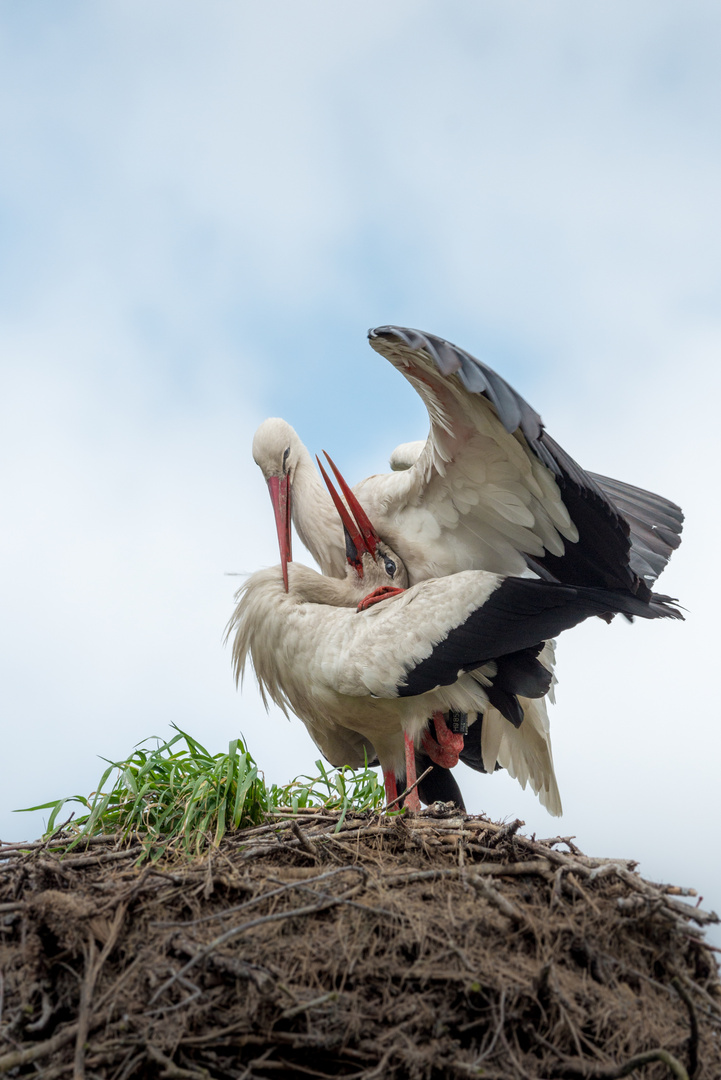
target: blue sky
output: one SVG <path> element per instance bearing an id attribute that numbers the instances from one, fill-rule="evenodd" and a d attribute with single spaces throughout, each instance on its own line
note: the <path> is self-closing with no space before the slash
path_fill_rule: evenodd
<path id="1" fill-rule="evenodd" d="M 221 634 L 232 607 L 232 577 L 277 561 L 270 504 L 249 452 L 252 432 L 267 414 L 288 418 L 313 451 L 326 447 L 353 480 L 383 468 L 393 445 L 425 434 L 425 414 L 409 387 L 364 341 L 367 327 L 390 322 L 439 332 L 498 368 L 541 412 L 551 432 L 583 465 L 669 494 L 688 510 L 687 539 L 661 583 L 690 609 L 685 625 L 585 626 L 561 640 L 553 748 L 566 811 L 560 827 L 596 854 L 636 856 L 648 875 L 701 887 L 707 902 L 721 909 L 721 870 L 708 864 L 703 827 L 717 830 L 719 737 L 712 685 L 718 631 L 711 576 L 720 521 L 713 478 L 720 445 L 713 417 L 719 386 L 721 250 L 721 12 L 714 3 L 431 2 L 166 2 L 28 0 L 0 11 L 0 492 L 8 526 L 2 538 L 0 649 L 4 751 L 0 763 L 0 836 L 7 840 L 38 832 L 42 818 L 12 815 L 12 808 L 92 788 L 103 764 L 176 721 L 219 751 L 241 728 L 270 779 L 281 781 L 312 766 L 315 754 L 301 726 L 264 713 L 250 682 L 237 696 Z M 522 817 L 543 836 L 558 826 L 507 778 L 467 775 L 462 779 L 472 809 Z"/>

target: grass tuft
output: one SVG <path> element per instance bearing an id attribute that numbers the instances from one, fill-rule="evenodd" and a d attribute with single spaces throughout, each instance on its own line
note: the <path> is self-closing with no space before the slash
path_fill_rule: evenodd
<path id="1" fill-rule="evenodd" d="M 142 741 L 126 761 L 109 762 L 95 791 L 89 797 L 75 796 L 53 801 L 19 811 L 51 810 L 45 836 L 58 831 L 58 821 L 64 806 L 77 802 L 89 812 L 62 824 L 61 829 L 74 835 L 70 847 L 89 835 L 112 834 L 143 839 L 146 857 L 180 843 L 186 852 L 199 851 L 208 841 L 217 845 L 227 831 L 257 825 L 273 810 L 323 807 L 341 811 L 339 828 L 348 811 L 380 810 L 384 801 L 384 789 L 375 772 L 367 767 L 361 770 L 340 769 L 328 771 L 320 760 L 316 761 L 318 776 L 300 776 L 287 785 L 267 787 L 258 767 L 241 739 L 231 740 L 227 754 L 212 754 L 189 734 L 172 724 L 177 734 L 165 742 L 156 736 Z M 145 745 L 155 740 L 154 749 Z"/>
<path id="2" fill-rule="evenodd" d="M 270 809 L 290 809 L 294 811 L 307 807 L 317 807 L 342 811 L 336 830 L 340 829 L 349 809 L 356 812 L 381 810 L 385 802 L 385 790 L 376 772 L 367 766 L 367 757 L 365 767 L 359 771 L 346 768 L 327 770 L 320 758 L 314 762 L 319 772 L 315 777 L 301 776 L 284 786 L 273 785 L 269 790 Z"/>

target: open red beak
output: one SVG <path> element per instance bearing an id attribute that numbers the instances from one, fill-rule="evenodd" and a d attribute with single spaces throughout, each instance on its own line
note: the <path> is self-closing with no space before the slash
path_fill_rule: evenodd
<path id="1" fill-rule="evenodd" d="M 354 567 L 360 578 L 364 577 L 361 556 L 364 551 L 374 556 L 380 540 L 363 508 L 327 452 L 322 451 L 331 467 L 346 500 L 347 506 L 343 502 L 318 457 L 316 457 L 320 471 L 342 521 L 346 538 L 346 550 L 348 562 Z"/>
<path id="2" fill-rule="evenodd" d="M 270 477 L 267 482 L 274 511 L 285 590 L 288 591 L 288 563 L 292 561 L 291 514 L 291 493 L 290 480 L 288 474 L 281 477 Z"/>

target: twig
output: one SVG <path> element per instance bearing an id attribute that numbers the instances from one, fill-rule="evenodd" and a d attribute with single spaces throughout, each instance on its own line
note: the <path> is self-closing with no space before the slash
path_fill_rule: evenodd
<path id="1" fill-rule="evenodd" d="M 441 834 L 448 831 L 472 836 L 476 830 L 471 830 L 467 828 L 468 823 L 464 822 L 462 818 L 456 817 L 441 819 L 426 816 L 427 810 L 407 819 L 407 823 L 413 830 L 422 830 Z"/>
<path id="2" fill-rule="evenodd" d="M 362 888 L 364 883 L 359 883 L 346 891 L 340 898 L 336 898 L 341 905 L 352 907 L 365 913 L 373 913 L 389 918 L 402 919 L 406 917 L 399 913 L 367 904 L 357 902 L 348 898 Z M 299 890 L 307 892 L 318 899 L 334 898 L 331 894 L 323 892 L 316 892 L 306 883 L 297 881 L 296 885 Z"/>
<path id="3" fill-rule="evenodd" d="M 50 835 L 43 838 L 39 842 L 39 850 L 47 849 L 49 846 L 72 820 L 75 815 L 75 810 L 70 815 L 70 817 Z M 24 855 L 23 861 L 28 861 L 31 857 L 31 852 Z"/>
<path id="4" fill-rule="evenodd" d="M 177 972 L 176 978 L 179 984 L 190 991 L 190 995 L 170 1006 L 160 1007 L 153 1010 L 148 1010 L 143 1014 L 147 1017 L 154 1016 L 160 1014 L 166 1015 L 175 1011 L 186 1008 L 188 1005 L 201 996 L 203 990 Z"/>
<path id="5" fill-rule="evenodd" d="M 659 1048 L 638 1054 L 619 1066 L 614 1065 L 599 1069 L 581 1068 L 576 1065 L 562 1066 L 553 1072 L 555 1076 L 569 1080 L 618 1080 L 629 1075 L 642 1066 L 658 1061 L 666 1065 L 677 1080 L 690 1080 L 689 1075 L 683 1065 L 674 1056 L 664 1049 Z"/>
<path id="6" fill-rule="evenodd" d="M 485 1060 L 490 1056 L 495 1046 L 501 1031 L 505 1024 L 505 1008 L 506 990 L 504 987 L 501 992 L 499 1007 L 500 1016 L 493 1036 L 490 1043 L 482 1053 L 476 1058 L 472 1064 L 475 1069 Z M 465 1025 L 459 1030 L 464 1031 L 472 1025 Z"/>
<path id="7" fill-rule="evenodd" d="M 409 793 L 415 789 L 418 785 L 432 770 L 433 766 L 429 766 L 414 783 L 409 786 L 399 795 L 389 803 L 386 804 L 385 810 L 386 812 L 406 797 Z"/>
<path id="8" fill-rule="evenodd" d="M 249 1062 L 243 1072 L 238 1076 L 238 1080 L 248 1080 L 252 1075 L 252 1067 L 258 1065 L 265 1064 L 270 1056 L 274 1051 L 276 1047 L 270 1046 L 263 1054 Z"/>
<path id="9" fill-rule="evenodd" d="M 587 904 L 591 907 L 598 916 L 601 917 L 601 912 L 598 906 L 589 893 L 583 888 L 578 880 L 574 875 L 573 871 L 569 871 L 567 876 L 569 881 Z"/>
<path id="10" fill-rule="evenodd" d="M 388 836 L 389 825 L 385 823 L 378 826 L 359 826 L 352 825 L 337 832 L 331 829 L 321 832 L 310 834 L 313 840 L 319 839 L 344 844 L 349 841 L 355 840 L 361 837 Z M 295 844 L 296 840 L 291 842 Z"/>
<path id="11" fill-rule="evenodd" d="M 52 1055 L 69 1043 L 76 1037 L 79 1025 L 75 1023 L 41 1043 L 36 1043 L 26 1049 L 16 1050 L 0 1056 L 0 1073 L 5 1073 L 12 1069 L 31 1063 L 47 1055 Z M 91 1023 L 91 1029 L 100 1026 L 107 1018 L 107 1014 L 96 1015 Z"/>
<path id="12" fill-rule="evenodd" d="M 160 1075 L 168 1080 L 208 1080 L 210 1073 L 205 1069 L 199 1070 L 191 1069 L 187 1069 L 179 1067 L 156 1047 L 151 1044 L 147 1044 L 147 1054 L 154 1061 L 164 1067 L 163 1071 Z"/>
<path id="13" fill-rule="evenodd" d="M 18 842 L 6 842 L 0 841 L 0 858 L 12 857 L 27 854 L 33 851 L 45 849 L 49 851 L 66 848 L 73 843 L 78 841 L 70 839 L 57 839 L 51 842 L 46 841 Z M 115 835 L 100 835 L 83 838 L 83 842 L 88 845 L 117 843 L 119 838 Z"/>
<path id="14" fill-rule="evenodd" d="M 713 997 L 701 986 L 693 982 L 686 974 L 676 972 L 676 977 L 681 978 L 688 988 L 699 994 L 707 1003 L 710 1007 L 710 1011 L 717 1023 L 721 1021 L 721 1003 Z"/>
<path id="15" fill-rule="evenodd" d="M 307 837 L 301 829 L 297 819 L 293 819 L 290 824 L 291 829 L 298 840 L 301 846 L 316 862 L 318 858 L 317 848 Z"/>
<path id="16" fill-rule="evenodd" d="M 513 821 L 502 826 L 496 834 L 489 842 L 489 847 L 494 848 L 505 839 L 513 838 L 521 827 L 526 823 L 518 818 Z"/>
<path id="17" fill-rule="evenodd" d="M 503 896 L 481 876 L 469 873 L 467 880 L 476 889 L 503 914 L 509 918 L 517 925 L 529 925 L 529 920 L 520 910 Z"/>
<path id="18" fill-rule="evenodd" d="M 85 1049 L 89 1028 L 89 1007 L 95 980 L 96 947 L 94 938 L 91 933 L 86 953 L 86 968 L 85 977 L 82 982 L 79 1006 L 79 1016 L 73 1067 L 73 1080 L 85 1080 Z"/>
<path id="19" fill-rule="evenodd" d="M 544 845 L 553 846 L 560 843 L 564 843 L 574 855 L 583 855 L 583 852 L 572 842 L 577 837 L 573 836 L 567 836 L 565 837 L 557 836 L 552 838 L 540 839 L 537 842 Z"/>
<path id="20" fill-rule="evenodd" d="M 377 1078 L 383 1078 L 386 1074 L 386 1070 L 394 1049 L 388 1049 L 375 1067 L 363 1071 L 360 1076 L 364 1080 L 377 1080 Z"/>
<path id="21" fill-rule="evenodd" d="M 89 866 L 119 861 L 133 857 L 143 852 L 144 848 L 143 845 L 138 845 L 119 851 L 106 853 L 99 855 L 83 855 L 75 857 L 63 858 L 59 864 L 64 868 L 83 868 Z"/>
<path id="22" fill-rule="evenodd" d="M 315 998 L 309 1001 L 284 1010 L 281 1014 L 282 1018 L 287 1020 L 319 1006 L 329 1001 L 335 1001 L 338 997 L 338 991 L 331 991 Z"/>
<path id="23" fill-rule="evenodd" d="M 515 863 L 506 865 L 480 863 L 471 866 L 444 868 L 416 871 L 411 871 L 389 875 L 383 879 L 384 885 L 404 884 L 414 881 L 447 878 L 464 878 L 494 876 L 500 877 L 533 874 L 544 876 L 550 872 L 550 862 L 540 859 L 538 860 Z"/>
<path id="24" fill-rule="evenodd" d="M 690 1032 L 688 1043 L 689 1066 L 688 1071 L 689 1080 L 694 1080 L 698 1067 L 698 1053 L 699 1035 L 698 1018 L 694 1004 L 691 998 L 679 977 L 675 975 L 670 982 L 685 1004 L 689 1014 Z"/>
<path id="25" fill-rule="evenodd" d="M 549 907 L 552 911 L 556 906 L 562 902 L 563 892 L 563 879 L 564 867 L 558 867 L 553 875 L 553 886 L 549 903 Z"/>
<path id="26" fill-rule="evenodd" d="M 16 1050 L 0 1057 L 0 1073 L 6 1073 L 11 1069 L 32 1063 L 45 1056 L 55 1057 L 56 1053 L 73 1040 L 77 1036 L 78 1024 L 74 1023 L 44 1042 L 35 1044 L 23 1050 Z M 109 1010 L 101 1013 L 96 1011 L 90 1022 L 89 1030 L 91 1031 L 109 1022 L 110 1010 Z M 101 1007 L 120 983 L 124 981 L 127 975 L 135 966 L 135 962 L 131 966 L 110 990 L 103 994 L 96 1004 L 97 1010 Z M 63 1071 L 70 1071 L 72 1064 L 53 1070 L 44 1070 L 36 1075 L 44 1077 L 58 1075 Z M 117 1022 L 117 1027 L 124 1027 L 126 1019 Z"/>
<path id="27" fill-rule="evenodd" d="M 337 1080 L 337 1074 L 331 1074 L 299 1064 L 297 1060 L 291 1063 L 283 1058 L 279 1058 L 277 1062 L 266 1061 L 263 1066 L 267 1069 L 275 1069 L 284 1071 L 284 1075 L 289 1076 L 296 1075 L 313 1077 L 317 1080 Z M 358 1078 L 361 1074 L 355 1073 L 349 1076 L 345 1074 L 343 1080 L 349 1080 L 354 1075 Z"/>
<path id="28" fill-rule="evenodd" d="M 149 1005 L 153 1004 L 161 994 L 168 989 L 195 964 L 217 948 L 243 933 L 257 926 L 290 918 L 303 916 L 327 909 L 342 902 L 343 897 L 333 897 L 319 903 L 276 913 L 250 920 L 228 930 L 200 949 L 198 953 L 187 962 L 180 970 L 158 988 L 150 1000 Z M 364 869 L 357 867 L 349 867 L 344 869 L 357 870 L 365 874 Z"/>
<path id="29" fill-rule="evenodd" d="M 637 875 L 619 868 L 618 876 L 635 891 L 648 898 L 661 901 L 666 908 L 686 918 L 691 919 L 701 926 L 720 922 L 719 918 L 715 912 L 707 912 L 697 907 L 675 899 L 644 881 Z"/>
<path id="30" fill-rule="evenodd" d="M 260 893 L 243 903 L 191 921 L 154 921 L 149 925 L 157 927 L 179 927 L 185 929 L 219 918 L 224 918 L 230 915 L 249 908 L 264 900 L 272 898 L 280 894 L 297 889 L 301 885 L 306 886 L 326 880 L 344 872 L 366 872 L 358 867 L 344 866 L 326 871 L 313 877 L 307 878 L 302 881 L 291 881 L 277 888 L 264 893 Z"/>
<path id="31" fill-rule="evenodd" d="M 232 956 L 211 956 L 207 957 L 209 964 L 216 970 L 232 975 L 236 978 L 244 978 L 253 982 L 260 992 L 264 994 L 270 992 L 275 984 L 275 979 L 272 973 L 266 968 Z M 197 944 L 176 934 L 172 939 L 173 948 L 178 952 L 188 957 L 192 957 L 196 955 L 200 948 Z M 182 1003 L 187 1004 L 187 1000 Z"/>
<path id="32" fill-rule="evenodd" d="M 87 951 L 86 970 L 81 989 L 78 1024 L 74 1062 L 74 1080 L 85 1080 L 85 1046 L 90 1028 L 90 1008 L 98 975 L 116 943 L 127 909 L 127 904 L 119 903 L 109 929 L 108 937 L 97 959 L 95 940 L 91 930 Z"/>

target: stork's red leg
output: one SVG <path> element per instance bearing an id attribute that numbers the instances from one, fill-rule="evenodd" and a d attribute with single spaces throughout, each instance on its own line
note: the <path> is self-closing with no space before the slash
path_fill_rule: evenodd
<path id="1" fill-rule="evenodd" d="M 407 733 L 404 733 L 406 765 L 406 786 L 408 787 L 416 782 L 417 777 L 415 759 L 415 748 L 413 740 L 409 737 Z M 421 806 L 417 788 L 415 788 L 408 795 L 403 803 L 409 811 L 416 812 L 421 812 Z"/>
<path id="2" fill-rule="evenodd" d="M 386 796 L 386 804 L 393 802 L 397 799 L 397 787 L 395 774 L 391 771 L 383 770 L 384 783 Z"/>
<path id="3" fill-rule="evenodd" d="M 436 735 L 435 740 L 428 729 L 424 733 L 422 739 L 423 748 L 433 762 L 445 768 L 449 769 L 458 764 L 459 756 L 464 747 L 464 735 L 452 732 L 447 726 L 442 712 L 438 711 L 433 713 L 433 718 Z"/>

